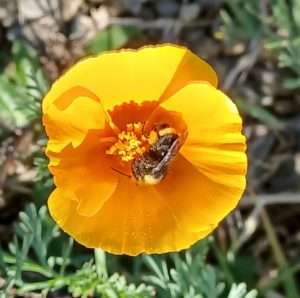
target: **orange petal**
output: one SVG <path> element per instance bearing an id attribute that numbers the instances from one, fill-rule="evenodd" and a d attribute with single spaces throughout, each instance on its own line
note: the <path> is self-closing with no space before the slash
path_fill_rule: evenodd
<path id="1" fill-rule="evenodd" d="M 171 96 L 179 90 L 188 84 L 194 81 L 201 81 L 209 83 L 216 88 L 218 84 L 218 78 L 216 73 L 210 65 L 187 49 L 174 75 L 172 80 L 166 89 L 161 97 L 162 100 L 164 100 Z"/>
<path id="2" fill-rule="evenodd" d="M 201 173 L 188 161 L 183 156 L 179 155 L 171 167 L 165 180 L 156 187 L 161 195 L 166 200 L 166 204 L 173 213 L 182 229 L 192 232 L 202 231 L 203 227 L 209 226 L 214 227 L 236 206 L 241 196 L 243 189 L 217 183 Z"/>
<path id="3" fill-rule="evenodd" d="M 182 148 L 181 153 L 186 158 L 203 174 L 205 175 L 213 181 L 219 184 L 238 189 L 244 191 L 246 182 L 245 178 L 247 166 L 247 158 L 244 149 L 236 150 L 233 146 L 232 149 L 228 146 L 226 149 L 214 148 L 196 145 L 187 145 Z"/>
<path id="4" fill-rule="evenodd" d="M 173 251 L 177 251 L 188 247 L 211 232 L 215 226 L 206 226 L 198 219 L 199 224 L 197 232 L 192 233 L 182 230 L 176 218 L 166 202 L 167 198 L 162 197 L 160 193 L 153 187 L 143 187 L 139 186 L 124 177 L 120 182 L 113 196 L 108 200 L 105 203 L 98 213 L 91 217 L 82 217 L 76 211 L 76 203 L 72 198 L 72 194 L 68 193 L 61 189 L 56 189 L 51 195 L 48 203 L 51 215 L 62 228 L 79 242 L 85 246 L 94 248 L 97 247 L 113 253 L 119 254 L 136 255 L 143 252 L 150 253 L 163 253 Z"/>
<path id="5" fill-rule="evenodd" d="M 47 153 L 50 159 L 50 163 L 49 168 L 54 176 L 54 182 L 57 187 L 60 187 L 73 194 L 74 197 L 78 203 L 77 210 L 81 215 L 90 216 L 98 212 L 104 203 L 112 194 L 115 190 L 117 185 L 117 177 L 116 173 L 112 171 L 110 163 L 104 151 L 107 147 L 107 143 L 102 143 L 98 132 L 90 132 L 82 144 L 75 148 L 69 145 L 60 152 L 56 153 L 49 151 Z"/>
<path id="6" fill-rule="evenodd" d="M 156 102 L 145 102 L 142 104 L 137 104 L 133 102 L 129 102 L 131 103 L 125 103 L 114 107 L 114 108 L 109 114 L 113 123 L 121 130 L 126 130 L 126 125 L 130 123 L 144 123 L 145 121 L 157 106 L 159 104 Z"/>
<path id="7" fill-rule="evenodd" d="M 50 90 L 43 100 L 44 123 L 52 151 L 58 151 L 71 142 L 73 146 L 78 146 L 83 140 L 85 133 L 88 129 L 97 129 L 103 127 L 105 121 L 110 121 L 109 116 L 104 110 L 112 110 L 115 106 L 132 101 L 138 104 L 148 101 L 155 101 L 166 98 L 181 88 L 190 81 L 199 80 L 206 81 L 213 85 L 217 85 L 217 76 L 213 69 L 205 62 L 185 48 L 173 45 L 159 45 L 146 47 L 136 50 L 124 50 L 102 54 L 97 57 L 83 59 L 75 65 L 53 84 Z"/>
<path id="8" fill-rule="evenodd" d="M 231 100 L 219 90 L 208 84 L 199 82 L 195 82 L 188 85 L 166 100 L 160 106 L 171 112 L 173 111 L 181 114 L 188 128 L 188 134 L 189 132 L 187 143 L 192 144 L 207 141 L 209 142 L 214 140 L 214 136 L 213 133 L 216 133 L 222 137 L 224 136 L 223 132 L 226 132 L 228 127 L 232 130 L 236 128 L 240 130 L 241 119 L 237 109 Z"/>
<path id="9" fill-rule="evenodd" d="M 245 189 L 245 174 L 247 165 L 245 138 L 241 133 L 242 125 L 242 121 L 237 109 L 231 100 L 219 90 L 208 84 L 195 82 L 190 84 L 162 103 L 161 107 L 171 112 L 179 113 L 188 127 L 188 136 L 181 150 L 181 154 L 194 165 L 204 174 L 215 182 L 240 189 Z M 151 116 L 149 120 L 157 118 L 155 111 Z"/>
<path id="10" fill-rule="evenodd" d="M 115 106 L 125 102 L 133 101 L 137 103 L 141 103 L 147 101 L 157 100 L 163 96 L 164 92 L 169 94 L 179 89 L 184 85 L 193 80 L 200 80 L 207 81 L 214 85 L 217 85 L 217 77 L 213 69 L 205 62 L 185 48 L 174 45 L 165 44 L 167 45 L 150 46 L 142 48 L 138 50 L 124 50 L 105 53 L 96 57 L 84 59 L 75 65 L 58 80 L 53 85 L 43 102 L 43 108 L 46 112 L 50 105 L 56 102 L 58 98 L 73 87 L 82 87 L 99 97 L 106 109 L 111 109 Z M 69 96 L 68 105 L 73 101 L 73 96 Z"/>
<path id="11" fill-rule="evenodd" d="M 48 146 L 48 150 L 58 152 L 64 148 L 69 143 L 76 147 L 82 142 L 89 130 L 94 129 L 104 129 L 106 124 L 107 118 L 100 104 L 89 97 L 83 96 L 84 92 L 80 94 L 80 90 L 76 89 L 77 96 L 75 101 L 70 105 L 63 109 L 61 107 L 54 105 L 49 105 L 46 111 L 44 109 L 43 122 L 44 126 L 49 139 Z"/>

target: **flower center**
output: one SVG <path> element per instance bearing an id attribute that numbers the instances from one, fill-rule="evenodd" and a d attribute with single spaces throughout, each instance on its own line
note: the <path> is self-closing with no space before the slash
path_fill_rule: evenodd
<path id="1" fill-rule="evenodd" d="M 112 146 L 106 150 L 106 154 L 111 155 L 119 156 L 122 161 L 127 162 L 131 161 L 137 156 L 142 155 L 153 141 L 150 139 L 154 136 L 150 133 L 150 137 L 143 136 L 143 125 L 140 121 L 136 123 L 131 123 L 126 125 L 126 130 L 122 131 L 118 134 L 118 138 L 116 142 Z"/>

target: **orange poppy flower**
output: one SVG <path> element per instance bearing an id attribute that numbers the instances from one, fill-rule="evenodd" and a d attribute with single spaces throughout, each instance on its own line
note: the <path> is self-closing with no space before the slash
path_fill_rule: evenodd
<path id="1" fill-rule="evenodd" d="M 55 82 L 43 101 L 43 121 L 49 140 L 46 151 L 50 160 L 49 168 L 54 177 L 55 189 L 50 196 L 48 204 L 51 215 L 62 229 L 83 245 L 92 248 L 101 248 L 112 253 L 134 255 L 141 253 L 162 253 L 184 249 L 211 233 L 218 224 L 237 204 L 245 187 L 245 175 L 247 162 L 245 152 L 245 138 L 241 133 L 242 121 L 236 108 L 230 99 L 217 88 L 217 75 L 209 65 L 185 48 L 173 45 L 148 46 L 137 50 L 123 50 L 107 53 L 80 61 Z"/>

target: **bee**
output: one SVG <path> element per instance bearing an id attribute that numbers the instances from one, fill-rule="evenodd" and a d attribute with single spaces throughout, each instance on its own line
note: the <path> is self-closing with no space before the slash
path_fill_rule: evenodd
<path id="1" fill-rule="evenodd" d="M 137 157 L 133 160 L 131 168 L 133 176 L 138 183 L 149 185 L 153 185 L 157 184 L 165 178 L 167 174 L 170 165 L 179 151 L 181 145 L 180 138 L 175 129 L 165 124 L 159 124 L 155 129 L 157 136 L 155 141 L 145 153 Z"/>

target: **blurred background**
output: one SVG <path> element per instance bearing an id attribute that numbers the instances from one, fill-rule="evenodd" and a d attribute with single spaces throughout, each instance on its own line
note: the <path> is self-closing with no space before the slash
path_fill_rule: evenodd
<path id="1" fill-rule="evenodd" d="M 252 298 L 256 297 L 279 298 L 300 298 L 300 54 L 300 0 L 294 0 L 56 0 L 0 0 L 0 254 L 0 297 L 145 297 Z M 185 45 L 210 63 L 218 72 L 221 88 L 234 99 L 244 119 L 244 131 L 248 139 L 248 154 L 249 158 L 248 187 L 238 209 L 227 218 L 212 236 L 184 252 L 159 256 L 141 256 L 134 258 L 123 256 L 113 256 L 81 247 L 57 228 L 47 214 L 46 199 L 53 186 L 43 151 L 46 141 L 41 122 L 40 102 L 53 81 L 81 57 L 123 47 L 137 48 L 145 44 L 171 42 Z"/>

